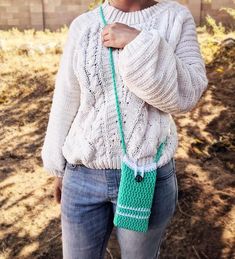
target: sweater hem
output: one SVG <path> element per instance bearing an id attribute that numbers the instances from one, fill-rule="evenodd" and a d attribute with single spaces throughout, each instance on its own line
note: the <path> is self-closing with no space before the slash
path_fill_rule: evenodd
<path id="1" fill-rule="evenodd" d="M 89 161 L 79 160 L 81 162 L 75 162 L 78 161 L 77 159 L 73 160 L 66 159 L 69 163 L 74 164 L 83 165 L 89 168 L 94 169 L 116 169 L 120 170 L 123 157 L 121 156 L 116 156 L 109 159 L 106 158 Z M 166 145 L 165 150 L 162 154 L 157 163 L 156 164 L 156 168 L 164 166 L 166 164 L 173 158 L 178 146 L 178 140 L 179 139 L 175 138 L 176 143 L 175 141 L 173 148 Z M 140 158 L 136 161 L 138 161 L 137 165 L 139 166 L 143 166 L 154 162 L 154 156 L 148 156 L 146 157 Z"/>
<path id="2" fill-rule="evenodd" d="M 64 171 L 60 171 L 56 169 L 54 169 L 48 168 L 44 166 L 43 168 L 47 173 L 48 174 L 51 176 L 54 176 L 62 178 L 64 175 Z"/>

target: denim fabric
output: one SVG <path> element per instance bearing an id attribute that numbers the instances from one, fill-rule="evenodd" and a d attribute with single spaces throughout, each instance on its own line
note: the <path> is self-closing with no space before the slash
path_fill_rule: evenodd
<path id="1" fill-rule="evenodd" d="M 116 233 L 121 252 L 121 259 L 148 259 L 159 258 L 160 252 L 160 247 L 167 227 L 174 214 L 178 199 L 178 186 L 175 167 L 175 161 L 173 157 L 167 164 L 158 169 L 152 207 L 149 222 L 149 230 L 146 232 L 137 232 L 130 230 L 121 228 L 117 228 L 113 224 L 113 219 L 117 201 L 118 189 L 120 183 L 121 169 L 92 169 L 82 165 L 75 165 L 67 162 L 62 183 L 61 212 L 62 238 L 63 259 L 103 259 L 109 238 L 113 228 L 116 228 Z"/>

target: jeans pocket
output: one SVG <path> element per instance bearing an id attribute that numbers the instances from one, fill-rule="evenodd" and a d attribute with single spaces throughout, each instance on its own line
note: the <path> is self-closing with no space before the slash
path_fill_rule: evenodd
<path id="1" fill-rule="evenodd" d="M 170 170 L 170 171 L 171 172 L 167 173 L 167 177 L 161 180 L 156 182 L 155 191 L 153 198 L 151 213 L 151 226 L 153 227 L 157 227 L 165 225 L 171 219 L 174 214 L 176 207 L 176 191 L 175 174 L 174 170 Z"/>
<path id="2" fill-rule="evenodd" d="M 153 197 L 152 208 L 151 225 L 154 226 L 159 226 L 163 225 L 171 219 L 174 214 L 176 208 L 177 200 L 177 194 L 178 192 L 176 176 L 175 162 L 173 158 L 172 160 L 164 166 L 160 168 L 159 173 L 159 175 L 157 175 L 155 188 L 155 192 Z"/>
<path id="3" fill-rule="evenodd" d="M 172 177 L 174 173 L 174 170 L 173 169 L 171 170 L 164 175 L 165 176 L 159 176 L 159 178 L 157 174 L 157 182 L 162 182 Z"/>
<path id="4" fill-rule="evenodd" d="M 175 173 L 175 169 L 174 158 L 172 158 L 167 164 L 157 169 L 158 171 L 156 177 L 156 183 L 157 185 L 162 184 L 165 182 L 170 181 L 171 181 L 171 179 Z"/>

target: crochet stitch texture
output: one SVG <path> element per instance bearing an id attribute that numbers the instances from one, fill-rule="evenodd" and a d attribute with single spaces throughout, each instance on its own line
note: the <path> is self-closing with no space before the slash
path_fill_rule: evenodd
<path id="1" fill-rule="evenodd" d="M 156 151 L 156 147 L 168 136 L 168 140 L 163 153 L 158 162 L 158 167 L 164 166 L 174 155 L 178 146 L 177 130 L 172 115 L 187 112 L 193 109 L 208 85 L 204 61 L 201 54 L 196 32 L 196 27 L 194 19 L 188 8 L 174 1 L 164 0 L 150 7 L 138 11 L 124 12 L 112 6 L 105 0 L 102 6 L 106 19 L 110 22 L 121 22 L 142 31 L 135 38 L 122 49 L 114 49 L 113 54 L 116 70 L 116 75 L 120 105 L 123 117 L 123 126 L 128 155 L 138 160 L 139 167 L 152 161 Z M 119 137 L 112 82 L 109 64 L 109 49 L 102 45 L 101 34 L 103 27 L 99 17 L 99 6 L 78 16 L 71 23 L 56 77 L 54 93 L 45 137 L 41 153 L 44 168 L 49 174 L 62 177 L 64 173 L 66 160 L 73 164 L 83 164 L 89 168 L 104 169 L 120 169 L 122 152 Z"/>

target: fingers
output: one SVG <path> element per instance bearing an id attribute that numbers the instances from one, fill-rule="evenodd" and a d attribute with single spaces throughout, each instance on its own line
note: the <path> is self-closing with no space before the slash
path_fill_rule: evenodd
<path id="1" fill-rule="evenodd" d="M 124 47 L 126 43 L 126 39 L 128 35 L 131 27 L 121 23 L 115 22 L 116 23 L 109 24 L 104 27 L 101 33 L 101 36 L 102 44 L 107 47 L 118 48 L 122 48 Z"/>
<path id="2" fill-rule="evenodd" d="M 56 202 L 60 204 L 61 200 L 61 189 L 58 187 L 56 187 L 54 191 L 54 197 Z"/>
<path id="3" fill-rule="evenodd" d="M 110 40 L 109 35 L 104 35 L 106 36 L 102 37 L 102 42 L 105 43 L 109 42 Z"/>
<path id="4" fill-rule="evenodd" d="M 111 36 L 109 32 L 108 31 L 103 33 L 102 31 L 101 38 L 103 43 L 108 43 L 106 42 L 110 41 Z"/>
<path id="5" fill-rule="evenodd" d="M 102 30 L 101 34 L 103 37 L 109 34 L 109 31 L 107 27 L 106 27 Z"/>
<path id="6" fill-rule="evenodd" d="M 54 197 L 56 202 L 59 203 L 61 202 L 61 198 L 62 186 L 62 178 L 56 178 L 54 184 Z"/>
<path id="7" fill-rule="evenodd" d="M 111 42 L 110 35 L 109 34 L 105 34 L 103 37 L 103 35 L 101 36 L 102 44 L 107 47 L 111 47 L 112 45 L 112 40 Z"/>
<path id="8" fill-rule="evenodd" d="M 105 40 L 107 41 L 103 41 L 103 45 L 106 47 L 114 47 L 114 46 L 110 40 Z"/>
<path id="9" fill-rule="evenodd" d="M 114 24 L 109 24 L 104 27 L 102 33 L 101 31 L 101 36 L 102 42 L 106 47 L 110 47 L 113 42 L 111 41 L 113 41 L 115 37 L 113 36 L 115 36 L 113 31 L 112 30 L 112 26 L 113 28 Z"/>

